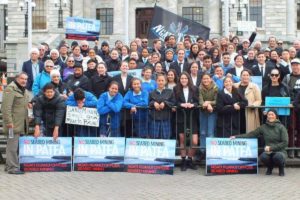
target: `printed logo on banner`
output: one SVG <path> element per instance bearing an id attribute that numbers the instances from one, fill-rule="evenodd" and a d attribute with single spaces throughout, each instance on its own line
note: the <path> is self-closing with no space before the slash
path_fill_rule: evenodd
<path id="1" fill-rule="evenodd" d="M 128 138 L 126 141 L 125 158 L 124 162 L 125 172 L 139 173 L 152 174 L 173 174 L 174 166 L 176 142 L 175 140 L 146 139 L 132 138 Z"/>
<path id="2" fill-rule="evenodd" d="M 19 142 L 19 154 L 20 166 L 21 170 L 28 172 L 39 172 L 62 171 L 71 171 L 72 163 L 72 138 L 68 137 L 61 137 L 54 141 L 52 137 L 41 137 L 37 138 L 31 137 L 20 137 Z"/>
<path id="3" fill-rule="evenodd" d="M 142 79 L 142 74 L 141 76 L 142 72 L 142 69 L 135 69 L 133 70 L 128 70 L 128 74 L 132 76 L 133 77 L 137 78 Z M 122 71 L 110 71 L 112 72 L 107 72 L 108 75 L 112 77 L 116 76 L 122 73 L 120 72 Z"/>
<path id="4" fill-rule="evenodd" d="M 74 171 L 101 171 L 120 172 L 124 171 L 124 158 L 125 142 L 125 138 L 117 138 L 111 137 L 107 138 L 101 137 L 102 138 L 94 137 L 74 137 L 74 158 L 73 163 L 74 167 Z"/>
<path id="5" fill-rule="evenodd" d="M 233 140 L 225 138 L 206 138 L 206 175 L 233 174 L 258 174 L 258 152 L 257 139 L 235 139 Z"/>

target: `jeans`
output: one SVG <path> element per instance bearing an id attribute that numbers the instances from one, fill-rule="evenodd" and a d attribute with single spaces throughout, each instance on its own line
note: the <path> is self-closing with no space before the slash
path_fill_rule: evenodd
<path id="1" fill-rule="evenodd" d="M 206 137 L 214 137 L 215 130 L 217 117 L 216 113 L 214 112 L 211 113 L 200 110 L 200 146 L 201 148 L 205 148 L 206 146 Z"/>
<path id="2" fill-rule="evenodd" d="M 271 168 L 275 167 L 273 166 L 275 165 L 279 167 L 283 167 L 285 163 L 285 158 L 284 153 L 280 152 L 276 152 L 274 153 L 268 154 L 265 152 L 264 152 L 260 155 L 260 159 L 267 167 Z"/>

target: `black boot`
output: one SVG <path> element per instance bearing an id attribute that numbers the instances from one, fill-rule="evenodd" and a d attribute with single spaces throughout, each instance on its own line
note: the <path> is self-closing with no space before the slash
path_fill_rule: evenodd
<path id="1" fill-rule="evenodd" d="M 198 168 L 194 163 L 193 165 L 193 161 L 192 158 L 189 157 L 187 161 L 187 167 L 193 170 L 197 170 Z"/>
<path id="2" fill-rule="evenodd" d="M 279 176 L 284 176 L 285 174 L 284 170 L 284 166 L 279 166 Z"/>
<path id="3" fill-rule="evenodd" d="M 268 175 L 271 175 L 272 173 L 273 167 L 268 167 L 266 173 L 264 174 Z"/>
<path id="4" fill-rule="evenodd" d="M 182 158 L 181 165 L 181 171 L 186 171 L 187 169 L 187 162 L 185 158 Z"/>

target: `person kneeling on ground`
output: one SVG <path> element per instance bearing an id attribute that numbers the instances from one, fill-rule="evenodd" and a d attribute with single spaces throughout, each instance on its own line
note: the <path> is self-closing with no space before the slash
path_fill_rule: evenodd
<path id="1" fill-rule="evenodd" d="M 254 137 L 263 136 L 266 145 L 264 149 L 264 152 L 260 155 L 260 159 L 267 167 L 266 175 L 271 175 L 275 164 L 279 167 L 279 176 L 285 176 L 284 169 L 285 162 L 287 155 L 287 153 L 285 149 L 288 145 L 288 136 L 287 131 L 283 124 L 278 120 L 278 115 L 276 110 L 270 109 L 267 113 L 267 119 L 266 123 L 257 128 L 257 129 L 246 134 L 243 134 L 229 137 L 232 139 L 237 138 L 249 138 Z"/>

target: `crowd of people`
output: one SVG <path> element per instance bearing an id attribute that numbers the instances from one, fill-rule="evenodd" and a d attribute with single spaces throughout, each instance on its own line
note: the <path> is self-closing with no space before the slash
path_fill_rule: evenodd
<path id="1" fill-rule="evenodd" d="M 147 38 L 136 38 L 128 46 L 119 40 L 115 41 L 114 46 L 110 46 L 108 42 L 103 41 L 100 46 L 98 41 L 93 45 L 86 41 L 73 41 L 70 46 L 67 41 L 62 41 L 57 48 L 50 49 L 48 44 L 43 43 L 37 48 L 33 48 L 29 53 L 30 59 L 22 64 L 22 72 L 16 76 L 16 80 L 7 86 L 4 93 L 2 108 L 5 127 L 5 132 L 12 128 L 16 136 L 24 132 L 28 127 L 27 107 L 33 108 L 34 130 L 34 136 L 39 137 L 40 135 L 57 137 L 63 136 L 66 130 L 64 120 L 67 106 L 89 107 L 96 108 L 100 116 L 99 128 L 91 128 L 80 126 L 73 126 L 71 130 L 74 136 L 118 137 L 131 136 L 143 138 L 162 139 L 178 138 L 182 160 L 181 170 L 198 168 L 192 163 L 195 155 L 195 146 L 200 145 L 202 154 L 205 155 L 205 137 L 222 137 L 265 136 L 261 126 L 280 123 L 282 116 L 278 116 L 276 110 L 271 110 L 275 115 L 276 121 L 257 107 L 264 105 L 266 97 L 291 97 L 296 114 L 285 117 L 285 121 L 294 121 L 294 126 L 288 123 L 281 127 L 282 137 L 267 138 L 261 143 L 267 148 L 268 152 L 279 151 L 283 152 L 279 160 L 284 163 L 286 155 L 285 148 L 288 144 L 293 147 L 300 147 L 300 127 L 300 96 L 298 92 L 300 88 L 300 41 L 295 40 L 292 46 L 286 49 L 284 43 L 271 35 L 265 48 L 260 41 L 255 40 L 256 35 L 254 31 L 249 39 L 240 40 L 238 36 L 207 39 L 199 37 L 196 43 L 192 43 L 191 38 L 186 34 L 183 42 L 177 41 L 174 35 L 167 36 L 164 41 L 156 39 L 150 45 Z M 14 152 L 15 148 L 8 148 L 8 172 L 18 172 Z M 259 76 L 262 80 L 262 91 L 257 84 L 252 82 L 251 76 Z M 135 77 L 131 76 L 129 72 L 134 69 L 142 69 L 141 76 Z M 289 157 L 300 157 L 300 151 L 289 151 Z M 111 77 L 108 72 L 119 71 L 118 75 Z M 11 143 L 17 143 L 16 137 L 8 139 Z M 280 142 L 281 148 L 275 148 Z M 284 135 L 288 131 L 289 137 Z M 270 166 L 268 174 L 272 171 Z"/>

